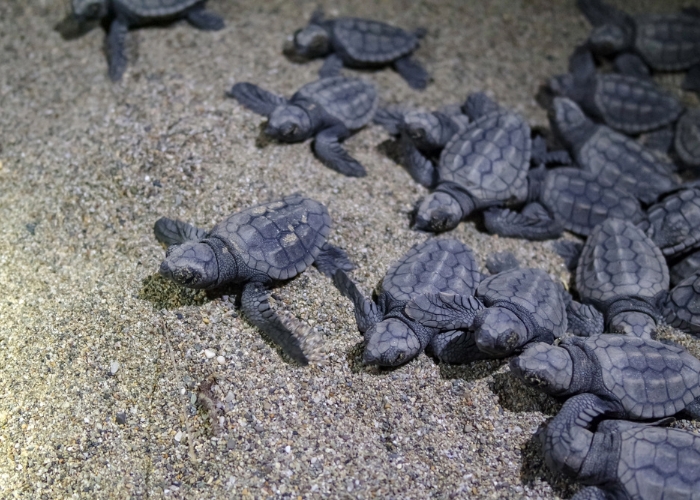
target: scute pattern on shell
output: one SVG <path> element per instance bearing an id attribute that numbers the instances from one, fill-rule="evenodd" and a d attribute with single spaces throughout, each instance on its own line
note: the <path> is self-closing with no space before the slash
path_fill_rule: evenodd
<path id="1" fill-rule="evenodd" d="M 680 190 L 667 196 L 647 210 L 649 228 L 647 232 L 651 238 L 661 249 L 664 255 L 669 256 L 677 255 L 696 246 L 700 243 L 700 188 L 693 188 Z"/>
<path id="2" fill-rule="evenodd" d="M 618 219 L 608 219 L 594 229 L 584 245 L 576 272 L 576 286 L 581 297 L 586 301 L 595 303 L 604 302 L 619 296 L 632 296 L 653 298 L 660 292 L 669 288 L 669 271 L 660 249 L 637 227 L 631 222 Z"/>
<path id="3" fill-rule="evenodd" d="M 459 295 L 471 295 L 481 277 L 473 251 L 457 240 L 449 239 L 432 239 L 414 246 L 405 254 L 403 258 L 392 265 L 383 280 L 382 289 L 396 301 L 407 301 L 416 294 L 436 294 L 440 292 L 447 292 Z"/>
<path id="4" fill-rule="evenodd" d="M 676 131 L 674 143 L 674 149 L 683 162 L 688 165 L 696 167 L 700 166 L 700 109 L 690 109 L 683 114 L 676 125 Z"/>
<path id="5" fill-rule="evenodd" d="M 622 404 L 631 417 L 635 419 L 661 418 L 673 415 L 682 410 L 700 395 L 700 361 L 695 358 L 682 348 L 629 336 L 617 335 L 597 335 L 583 342 L 599 363 L 603 384 Z"/>
<path id="6" fill-rule="evenodd" d="M 438 168 L 440 180 L 454 182 L 464 186 L 476 200 L 483 200 L 507 202 L 524 201 L 527 195 L 527 173 L 532 153 L 529 124 L 519 115 L 506 111 L 498 111 L 484 116 L 453 137 L 442 152 Z"/>
<path id="7" fill-rule="evenodd" d="M 378 106 L 378 98 L 374 86 L 358 78 L 349 78 L 341 76 L 336 76 L 315 81 L 304 86 L 297 92 L 293 98 L 298 97 L 309 99 L 323 108 L 331 115 L 341 121 L 351 130 L 360 128 L 368 123 L 372 118 Z"/>
<path id="8" fill-rule="evenodd" d="M 700 333 L 700 314 L 700 275 L 695 274 L 686 278 L 679 283 L 669 292 L 668 301 L 662 311 L 666 321 L 670 326 L 696 334 Z"/>
<path id="9" fill-rule="evenodd" d="M 294 194 L 279 201 L 258 205 L 234 214 L 215 226 L 209 235 L 221 238 L 241 256 L 246 266 L 280 280 L 291 278 L 304 270 L 311 265 L 320 252 L 331 227 L 331 219 L 325 206 L 316 201 Z"/>
<path id="10" fill-rule="evenodd" d="M 495 301 L 504 300 L 514 303 L 531 313 L 539 326 L 551 331 L 557 338 L 566 332 L 567 320 L 564 302 L 561 295 L 561 289 L 546 272 L 540 269 L 517 269 L 509 270 L 487 278 L 479 284 L 476 295 L 488 308 Z"/>
<path id="11" fill-rule="evenodd" d="M 346 52 L 351 58 L 358 62 L 383 64 L 407 55 L 416 49 L 418 42 L 417 37 L 399 28 L 377 21 L 354 18 L 340 18 L 333 23 L 333 34 L 336 43 L 342 45 L 342 51 Z"/>
<path id="12" fill-rule="evenodd" d="M 700 63 L 700 24 L 697 18 L 683 14 L 671 14 L 667 15 L 641 16 L 635 18 L 636 26 L 635 49 L 653 69 L 663 71 L 676 71 L 686 69 L 695 64 Z"/>
<path id="13" fill-rule="evenodd" d="M 131 11 L 139 16 L 146 18 L 151 17 L 165 17 L 179 13 L 199 3 L 202 3 L 202 0 L 120 0 L 120 3 L 127 7 Z"/>
<path id="14" fill-rule="evenodd" d="M 616 74 L 601 74 L 596 77 L 596 85 L 594 93 L 594 101 L 605 122 L 613 128 L 629 133 L 636 133 L 661 127 L 674 121 L 680 114 L 683 108 L 676 99 L 660 90 L 653 82 L 626 75 Z"/>

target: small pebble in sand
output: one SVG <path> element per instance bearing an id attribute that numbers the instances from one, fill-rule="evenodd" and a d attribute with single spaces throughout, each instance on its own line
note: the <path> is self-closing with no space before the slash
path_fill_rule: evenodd
<path id="1" fill-rule="evenodd" d="M 110 373 L 111 375 L 115 375 L 119 369 L 121 367 L 120 366 L 119 362 L 115 361 L 112 361 L 110 364 Z"/>
<path id="2" fill-rule="evenodd" d="M 205 356 L 209 359 L 211 359 L 215 357 L 216 356 L 216 352 L 214 350 L 210 349 L 205 349 L 204 352 Z"/>

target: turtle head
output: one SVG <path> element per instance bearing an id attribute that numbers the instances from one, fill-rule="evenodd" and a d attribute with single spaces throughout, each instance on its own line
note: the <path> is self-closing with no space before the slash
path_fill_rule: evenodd
<path id="1" fill-rule="evenodd" d="M 271 114 L 265 129 L 265 134 L 277 140 L 289 143 L 296 142 L 300 142 L 308 138 L 312 129 L 311 119 L 307 111 L 300 107 L 289 104 L 277 106 Z"/>
<path id="2" fill-rule="evenodd" d="M 593 29 L 589 36 L 588 45 L 593 52 L 598 55 L 608 57 L 619 53 L 631 48 L 633 35 L 630 29 L 623 25 L 617 24 L 604 24 Z"/>
<path id="3" fill-rule="evenodd" d="M 321 26 L 316 24 L 311 24 L 304 28 L 299 30 L 285 43 L 283 51 L 286 56 L 295 59 L 311 59 L 324 56 L 329 53 L 331 49 L 330 38 L 328 31 Z"/>
<path id="4" fill-rule="evenodd" d="M 567 146 L 574 146 L 583 143 L 595 125 L 583 112 L 579 106 L 571 99 L 564 97 L 557 97 L 553 101 L 549 116 L 552 127 L 560 138 L 565 142 Z"/>
<path id="5" fill-rule="evenodd" d="M 403 128 L 414 144 L 420 149 L 425 150 L 435 149 L 443 146 L 442 131 L 442 125 L 439 120 L 434 114 L 420 111 L 408 111 L 403 118 Z"/>
<path id="6" fill-rule="evenodd" d="M 493 357 L 505 357 L 524 346 L 528 341 L 528 334 L 526 326 L 512 311 L 499 307 L 492 307 L 483 310 L 475 317 L 474 326 L 476 343 L 479 350 Z"/>
<path id="7" fill-rule="evenodd" d="M 363 355 L 363 362 L 367 365 L 385 366 L 389 367 L 398 366 L 407 362 L 419 354 L 421 347 L 420 341 L 414 331 L 404 322 L 394 318 L 390 318 L 373 325 L 365 334 L 365 349 Z"/>
<path id="8" fill-rule="evenodd" d="M 72 0 L 72 7 L 74 16 L 79 19 L 85 21 L 98 20 L 106 16 L 108 12 L 107 0 Z"/>
<path id="9" fill-rule="evenodd" d="M 450 230 L 456 227 L 465 215 L 459 203 L 454 197 L 447 193 L 440 191 L 435 191 L 427 196 L 420 204 L 417 211 L 414 225 L 416 229 L 425 231 L 436 232 L 440 232 Z"/>
<path id="10" fill-rule="evenodd" d="M 185 287 L 199 289 L 211 288 L 217 285 L 219 277 L 219 265 L 213 248 L 205 242 L 189 241 L 179 245 L 170 246 L 167 251 L 165 260 L 160 265 L 159 274 Z"/>
<path id="11" fill-rule="evenodd" d="M 527 347 L 524 352 L 510 361 L 510 370 L 527 384 L 554 396 L 566 394 L 571 384 L 573 376 L 573 362 L 570 354 L 565 348 L 538 342 Z"/>

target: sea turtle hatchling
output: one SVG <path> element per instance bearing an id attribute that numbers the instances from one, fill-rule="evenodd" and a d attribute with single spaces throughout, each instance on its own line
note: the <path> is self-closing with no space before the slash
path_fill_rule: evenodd
<path id="1" fill-rule="evenodd" d="M 571 399 L 564 404 L 562 411 L 549 422 L 540 436 L 546 463 L 551 470 L 561 472 L 589 486 L 579 491 L 571 500 L 697 500 L 700 488 L 700 435 L 680 429 L 659 427 L 666 421 L 652 424 L 620 420 L 594 421 L 595 414 L 589 414 L 579 400 Z"/>
<path id="2" fill-rule="evenodd" d="M 265 134 L 280 141 L 289 143 L 300 142 L 314 136 L 314 153 L 324 165 L 344 175 L 358 177 L 366 175 L 364 167 L 344 150 L 340 143 L 354 131 L 363 127 L 371 121 L 378 105 L 377 93 L 374 86 L 360 79 L 339 76 L 315 81 L 303 86 L 289 99 L 271 93 L 251 83 L 236 83 L 227 95 L 239 101 L 242 105 L 255 112 L 268 118 Z"/>
<path id="3" fill-rule="evenodd" d="M 324 56 L 325 60 L 319 74 L 321 78 L 336 76 L 343 66 L 361 68 L 376 68 L 392 65 L 413 89 L 424 89 L 427 85 L 429 76 L 425 69 L 410 56 L 418 48 L 419 40 L 424 35 L 424 29 L 411 33 L 396 27 L 377 21 L 348 17 L 325 19 L 322 10 L 315 10 L 307 27 L 297 31 L 284 47 L 284 54 L 293 59 L 312 59 Z"/>
<path id="4" fill-rule="evenodd" d="M 248 320 L 263 331 L 294 360 L 301 364 L 307 364 L 307 358 L 292 326 L 273 311 L 268 302 L 268 296 L 274 283 L 292 278 L 313 264 L 323 273 L 330 276 L 338 269 L 349 270 L 353 268 L 344 251 L 325 241 L 331 229 L 331 219 L 325 206 L 314 200 L 298 195 L 291 195 L 279 200 L 254 206 L 231 215 L 208 231 L 172 219 L 162 218 L 155 223 L 154 231 L 157 239 L 168 246 L 166 257 L 160 266 L 160 274 L 187 288 L 212 289 L 234 284 L 243 284 L 241 307 Z"/>
<path id="5" fill-rule="evenodd" d="M 346 273 L 341 270 L 335 273 L 334 282 L 337 288 L 353 302 L 358 330 L 363 334 L 365 342 L 363 360 L 365 364 L 384 366 L 398 366 L 411 360 L 427 347 L 436 330 L 424 326 L 408 317 L 403 310 L 408 300 L 419 294 L 444 292 L 465 296 L 473 295 L 481 276 L 472 250 L 459 241 L 452 239 L 431 239 L 423 243 L 416 244 L 399 260 L 392 264 L 382 282 L 380 293 L 375 301 L 365 297 Z"/>
<path id="6" fill-rule="evenodd" d="M 686 111 L 677 122 L 673 144 L 675 153 L 677 154 L 683 164 L 697 169 L 700 165 L 700 109 L 694 108 Z"/>
<path id="7" fill-rule="evenodd" d="M 224 20 L 219 16 L 204 9 L 206 0 L 71 0 L 74 17 L 80 22 L 91 22 L 108 19 L 110 23 L 108 29 L 106 46 L 109 64 L 109 76 L 114 81 L 120 80 L 127 66 L 126 43 L 127 32 L 131 28 L 149 24 L 180 19 L 185 19 L 193 26 L 202 30 L 221 30 L 224 26 Z"/>
<path id="8" fill-rule="evenodd" d="M 612 73 L 597 73 L 592 55 L 586 46 L 576 49 L 569 62 L 569 73 L 551 78 L 548 85 L 555 94 L 572 99 L 590 116 L 606 124 L 616 130 L 629 134 L 636 134 L 661 128 L 674 122 L 681 114 L 683 107 L 676 98 L 663 91 L 651 80 L 628 75 Z"/>
<path id="9" fill-rule="evenodd" d="M 586 407 L 612 418 L 623 418 L 636 420 L 666 418 L 685 410 L 695 418 L 700 418 L 700 361 L 681 347 L 638 337 L 615 334 L 599 334 L 588 337 L 569 336 L 561 340 L 558 346 L 545 343 L 538 343 L 528 346 L 523 353 L 510 361 L 511 372 L 526 383 L 550 395 L 562 398 L 585 395 Z"/>
<path id="10" fill-rule="evenodd" d="M 527 268 L 511 268 L 482 280 L 477 289 L 474 297 L 457 295 L 449 292 L 416 295 L 405 305 L 405 313 L 415 321 L 427 327 L 449 332 L 450 344 L 442 346 L 436 354 L 439 359 L 455 363 L 464 363 L 478 359 L 475 354 L 480 352 L 482 358 L 498 358 L 510 355 L 532 342 L 552 342 L 567 331 L 566 299 L 563 285 L 556 283 L 544 270 Z M 437 335 L 435 345 L 441 340 Z M 451 332 L 458 331 L 461 337 Z M 459 350 L 456 346 L 465 346 Z"/>

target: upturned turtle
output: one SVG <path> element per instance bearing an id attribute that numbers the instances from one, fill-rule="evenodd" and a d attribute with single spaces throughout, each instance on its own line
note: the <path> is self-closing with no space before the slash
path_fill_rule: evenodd
<path id="1" fill-rule="evenodd" d="M 579 491 L 571 500 L 695 500 L 700 490 L 700 436 L 681 429 L 660 427 L 665 421 L 653 424 L 633 422 L 622 420 L 593 420 L 597 415 L 589 413 L 584 401 L 573 398 L 564 404 L 562 411 L 551 420 L 540 435 L 546 463 L 551 470 L 561 472 L 589 486 Z"/>
<path id="2" fill-rule="evenodd" d="M 365 168 L 347 153 L 339 143 L 345 139 L 354 131 L 363 127 L 371 121 L 378 105 L 377 93 L 374 86 L 360 79 L 339 76 L 315 81 L 303 86 L 289 99 L 271 93 L 251 83 L 236 83 L 227 94 L 252 111 L 269 118 L 264 134 L 280 141 L 289 143 L 300 142 L 314 136 L 314 152 L 321 162 L 328 167 L 344 175 L 357 177 L 366 176 Z"/>
<path id="3" fill-rule="evenodd" d="M 475 297 L 446 293 L 416 295 L 405 305 L 405 312 L 409 317 L 427 327 L 444 331 L 461 330 L 462 343 L 455 342 L 458 335 L 451 333 L 452 345 L 443 347 L 437 354 L 440 359 L 455 363 L 463 363 L 478 359 L 473 348 L 454 351 L 454 345 L 476 346 L 480 352 L 481 357 L 497 358 L 509 355 L 531 342 L 552 342 L 567 331 L 567 318 L 565 310 L 565 292 L 562 285 L 556 283 L 544 270 L 525 268 L 511 268 L 483 280 L 477 288 Z"/>
<path id="4" fill-rule="evenodd" d="M 684 109 L 677 99 L 659 89 L 652 80 L 633 76 L 613 73 L 597 73 L 592 55 L 586 46 L 577 48 L 569 61 L 569 74 L 556 76 L 550 79 L 549 86 L 555 94 L 572 99 L 589 115 L 615 129 L 628 134 L 635 134 L 661 128 L 675 121 Z"/>
<path id="5" fill-rule="evenodd" d="M 325 19 L 321 9 L 314 11 L 307 27 L 297 31 L 284 47 L 284 53 L 292 59 L 312 59 L 324 56 L 325 60 L 319 74 L 321 78 L 336 76 L 343 66 L 361 68 L 376 68 L 392 65 L 413 89 L 424 89 L 427 85 L 430 76 L 421 65 L 409 56 L 418 48 L 420 38 L 424 35 L 424 29 L 411 33 L 396 27 L 377 21 L 348 17 Z"/>
<path id="6" fill-rule="evenodd" d="M 334 282 L 339 290 L 353 302 L 358 330 L 364 335 L 365 345 L 363 360 L 366 365 L 395 366 L 408 362 L 426 348 L 436 331 L 415 321 L 405 314 L 403 310 L 407 302 L 416 295 L 443 292 L 464 296 L 472 296 L 481 277 L 472 249 L 453 239 L 432 239 L 413 246 L 400 260 L 392 264 L 383 280 L 380 292 L 375 301 L 365 297 L 342 269 L 334 274 Z"/>
<path id="7" fill-rule="evenodd" d="M 104 19 L 110 20 L 106 43 L 109 66 L 109 76 L 114 81 L 120 80 L 127 66 L 126 41 L 127 32 L 131 28 L 148 24 L 180 19 L 185 19 L 193 26 L 202 30 L 221 30 L 224 26 L 224 20 L 219 16 L 204 9 L 206 0 L 72 0 L 73 15 L 81 22 L 92 22 Z"/>
<path id="8" fill-rule="evenodd" d="M 160 274 L 187 288 L 211 289 L 233 284 L 243 284 L 241 309 L 250 322 L 262 330 L 294 360 L 305 365 L 307 360 L 299 341 L 285 321 L 270 308 L 268 297 L 271 286 L 276 282 L 292 278 L 313 264 L 323 273 L 330 276 L 338 269 L 349 270 L 353 268 L 344 251 L 325 241 L 331 229 L 331 219 L 325 206 L 314 200 L 298 195 L 292 195 L 279 200 L 254 206 L 231 215 L 208 231 L 198 228 L 177 220 L 162 218 L 156 222 L 154 230 L 157 239 L 168 246 L 166 257 L 160 266 Z"/>

